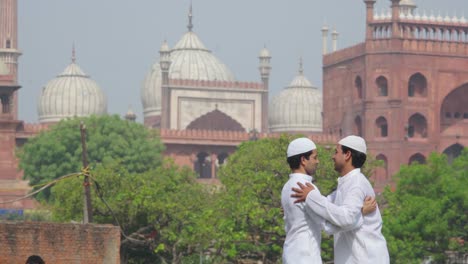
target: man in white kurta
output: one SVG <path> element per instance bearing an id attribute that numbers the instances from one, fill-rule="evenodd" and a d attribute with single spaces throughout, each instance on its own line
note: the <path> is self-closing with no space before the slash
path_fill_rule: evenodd
<path id="1" fill-rule="evenodd" d="M 284 211 L 284 215 L 286 236 L 283 249 L 283 263 L 288 264 L 299 263 L 297 264 L 322 263 L 320 247 L 321 245 L 321 232 L 323 219 L 302 203 L 293 204 L 294 200 L 290 196 L 292 193 L 291 188 L 297 186 L 297 182 L 306 183 L 312 183 L 312 176 L 300 173 L 291 173 L 288 181 L 284 186 L 282 192 L 282 206 Z"/>
<path id="2" fill-rule="evenodd" d="M 295 202 L 302 202 L 305 198 L 306 206 L 331 223 L 347 230 L 339 232 L 334 235 L 334 264 L 368 263 L 370 264 L 379 263 L 385 264 L 390 262 L 385 239 L 381 232 L 382 224 L 382 220 L 379 209 L 363 217 L 361 213 L 362 202 L 366 196 L 376 196 L 371 185 L 365 176 L 361 173 L 360 168 L 365 162 L 366 145 L 364 139 L 356 136 L 350 136 L 341 140 L 337 146 L 333 158 L 335 164 L 335 168 L 340 174 L 337 190 L 327 198 L 321 195 L 319 191 L 312 184 L 299 184 L 302 189 L 294 189 L 299 192 L 292 196 L 300 198 Z"/>
<path id="3" fill-rule="evenodd" d="M 315 172 L 318 162 L 316 146 L 309 138 L 299 138 L 294 140 L 289 144 L 287 152 L 288 162 L 292 170 L 288 180 L 282 190 L 281 201 L 284 214 L 286 237 L 283 249 L 283 264 L 309 264 L 322 263 L 320 251 L 321 235 L 322 225 L 323 219 L 315 213 L 303 203 L 294 203 L 294 199 L 291 198 L 292 188 L 296 186 L 297 182 L 312 184 L 312 176 Z"/>

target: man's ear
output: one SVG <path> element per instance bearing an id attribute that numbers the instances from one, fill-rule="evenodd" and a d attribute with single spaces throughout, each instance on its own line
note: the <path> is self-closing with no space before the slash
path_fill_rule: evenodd
<path id="1" fill-rule="evenodd" d="M 346 151 L 348 152 L 344 153 L 345 157 L 345 159 L 347 162 L 350 158 L 351 159 L 352 156 L 351 151 Z"/>
<path id="2" fill-rule="evenodd" d="M 306 161 L 305 156 L 301 156 L 300 161 L 300 163 L 301 165 L 305 165 L 305 159 Z"/>

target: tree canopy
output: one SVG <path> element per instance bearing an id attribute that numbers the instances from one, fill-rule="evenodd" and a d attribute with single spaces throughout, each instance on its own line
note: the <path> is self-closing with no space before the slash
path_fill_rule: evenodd
<path id="1" fill-rule="evenodd" d="M 118 115 L 113 116 L 93 116 L 85 118 L 78 118 L 63 120 L 53 126 L 48 130 L 41 133 L 27 142 L 18 153 L 19 161 L 19 167 L 24 170 L 24 177 L 30 180 L 31 185 L 45 183 L 64 175 L 81 171 L 82 165 L 82 150 L 80 128 L 81 120 L 87 127 L 86 133 L 87 151 L 90 167 L 95 167 L 97 163 L 118 162 L 130 172 L 143 172 L 158 167 L 161 163 L 163 146 L 155 132 L 147 129 L 143 125 L 123 120 Z M 48 198 L 48 192 L 44 192 L 43 198 Z"/>
<path id="2" fill-rule="evenodd" d="M 425 164 L 414 163 L 408 166 L 403 166 L 395 178 L 397 183 L 396 190 L 391 192 L 390 187 L 383 192 L 388 206 L 383 210 L 384 224 L 383 230 L 387 240 L 391 258 L 396 263 L 420 263 L 426 257 L 430 257 L 438 263 L 445 263 L 446 251 L 468 252 L 468 244 L 463 242 L 467 239 L 468 227 L 468 151 L 466 148 L 461 155 L 450 164 L 444 154 L 432 153 Z"/>
<path id="3" fill-rule="evenodd" d="M 92 171 L 93 185 L 99 184 L 100 193 L 94 187 L 92 191 L 94 215 L 94 222 L 119 224 L 126 235 L 122 239 L 122 258 L 133 263 L 180 263 L 183 257 L 197 253 L 198 235 L 198 226 L 202 226 L 201 216 L 208 202 L 209 194 L 206 188 L 196 182 L 193 172 L 187 168 L 179 168 L 170 160 L 166 160 L 156 169 L 141 173 L 131 173 L 118 164 L 104 166 L 99 165 Z M 83 212 L 82 185 L 82 178 L 74 179 L 60 182 L 52 188 L 53 203 L 51 205 L 54 217 L 58 221 L 81 221 Z"/>

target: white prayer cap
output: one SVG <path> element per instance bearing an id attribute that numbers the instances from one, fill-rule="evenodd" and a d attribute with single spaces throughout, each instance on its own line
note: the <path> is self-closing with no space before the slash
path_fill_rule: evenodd
<path id="1" fill-rule="evenodd" d="M 290 143 L 287 150 L 287 157 L 295 156 L 296 155 L 305 153 L 313 150 L 317 148 L 314 142 L 308 138 L 302 137 L 304 138 L 298 138 L 290 142 Z"/>
<path id="2" fill-rule="evenodd" d="M 337 143 L 340 144 L 340 145 L 348 147 L 362 153 L 366 154 L 366 151 L 367 149 L 365 140 L 361 137 L 353 135 L 351 135 L 342 139 Z"/>

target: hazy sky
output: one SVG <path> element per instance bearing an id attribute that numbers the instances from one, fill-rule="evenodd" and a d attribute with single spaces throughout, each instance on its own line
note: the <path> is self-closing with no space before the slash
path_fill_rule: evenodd
<path id="1" fill-rule="evenodd" d="M 19 0 L 19 47 L 23 54 L 19 62 L 19 82 L 22 87 L 19 93 L 19 118 L 28 122 L 38 122 L 37 104 L 41 89 L 50 80 L 63 71 L 71 61 L 72 43 L 76 48 L 77 64 L 102 88 L 108 99 L 108 113 L 124 115 L 130 105 L 141 123 L 143 115 L 140 95 L 143 80 L 153 63 L 159 60 L 158 50 L 165 38 L 172 48 L 187 30 L 187 16 L 190 0 Z M 322 83 L 321 36 L 320 30 L 325 23 L 339 32 L 338 49 L 362 42 L 364 38 L 365 20 L 365 6 L 362 0 L 192 0 L 194 31 L 202 41 L 233 73 L 238 81 L 261 81 L 258 69 L 258 53 L 265 44 L 272 54 L 272 71 L 270 81 L 270 98 L 287 86 L 297 73 L 299 57 L 303 56 L 305 76 L 315 85 L 321 88 Z M 466 0 L 414 0 L 420 11 L 430 12 L 462 16 L 467 9 Z M 377 0 L 376 9 L 389 8 L 390 0 Z"/>

